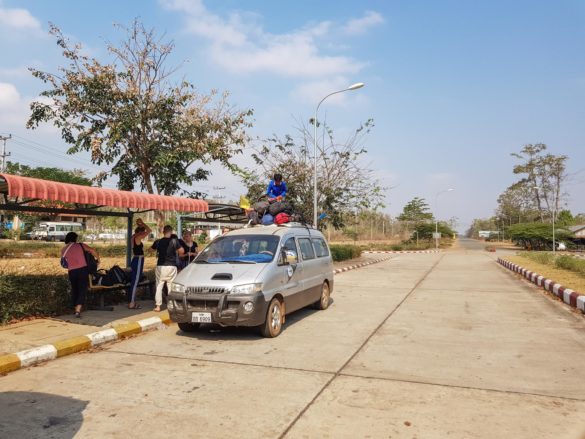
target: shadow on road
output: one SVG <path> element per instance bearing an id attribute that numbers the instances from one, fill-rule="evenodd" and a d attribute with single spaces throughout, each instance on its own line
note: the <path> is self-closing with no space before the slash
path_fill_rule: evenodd
<path id="1" fill-rule="evenodd" d="M 254 327 L 222 327 L 218 325 L 208 324 L 203 324 L 196 332 L 185 332 L 178 330 L 176 334 L 182 336 L 204 340 L 253 340 L 261 337 L 258 328 Z M 281 333 L 286 333 L 287 329 L 306 318 L 321 311 L 306 307 L 287 315 L 285 324 Z M 330 299 L 330 306 L 334 303 L 334 299 Z"/>
<path id="2" fill-rule="evenodd" d="M 0 393 L 0 438 L 73 438 L 79 431 L 83 423 L 83 412 L 89 402 L 71 398 L 46 393 L 28 392 L 10 392 Z"/>

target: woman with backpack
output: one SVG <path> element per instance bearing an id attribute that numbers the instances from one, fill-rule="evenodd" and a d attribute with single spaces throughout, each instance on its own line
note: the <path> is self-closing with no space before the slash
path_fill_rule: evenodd
<path id="1" fill-rule="evenodd" d="M 90 253 L 99 263 L 99 256 L 96 250 L 83 243 L 77 243 L 78 235 L 74 232 L 69 232 L 65 238 L 65 246 L 61 252 L 61 265 L 65 268 L 67 268 L 71 287 L 72 302 L 75 309 L 75 317 L 81 318 L 81 309 L 85 302 L 85 298 L 89 285 L 89 270 L 85 252 Z"/>

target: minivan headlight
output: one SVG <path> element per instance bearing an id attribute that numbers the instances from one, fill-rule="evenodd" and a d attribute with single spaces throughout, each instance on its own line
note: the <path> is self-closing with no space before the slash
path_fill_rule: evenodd
<path id="1" fill-rule="evenodd" d="M 173 292 L 181 293 L 185 293 L 186 289 L 186 288 L 184 285 L 172 282 L 170 286 L 170 290 Z"/>
<path id="2" fill-rule="evenodd" d="M 248 295 L 256 293 L 261 291 L 262 289 L 262 284 L 260 283 L 253 283 L 249 284 L 237 285 L 231 288 L 230 293 L 233 294 Z"/>

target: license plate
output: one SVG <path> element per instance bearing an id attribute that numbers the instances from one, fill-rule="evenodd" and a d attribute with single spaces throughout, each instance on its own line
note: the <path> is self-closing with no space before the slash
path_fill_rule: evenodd
<path id="1" fill-rule="evenodd" d="M 212 321 L 211 313 L 207 313 L 195 312 L 193 313 L 192 314 L 192 323 L 211 323 Z"/>

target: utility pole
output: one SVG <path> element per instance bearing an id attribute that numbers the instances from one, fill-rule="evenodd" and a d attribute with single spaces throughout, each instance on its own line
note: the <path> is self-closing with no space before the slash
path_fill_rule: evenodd
<path id="1" fill-rule="evenodd" d="M 1 164 L 0 171 L 5 173 L 6 169 L 6 157 L 8 157 L 12 154 L 6 152 L 6 141 L 11 139 L 13 135 L 9 134 L 8 136 L 0 136 L 0 140 L 3 141 L 2 154 L 0 154 L 1 160 Z"/>
<path id="2" fill-rule="evenodd" d="M 215 197 L 219 202 L 226 197 L 221 195 L 221 191 L 226 189 L 226 187 L 218 186 L 214 186 L 213 189 L 217 191 L 217 195 L 213 197 Z"/>

